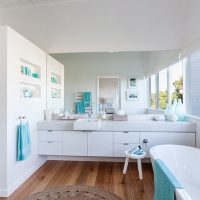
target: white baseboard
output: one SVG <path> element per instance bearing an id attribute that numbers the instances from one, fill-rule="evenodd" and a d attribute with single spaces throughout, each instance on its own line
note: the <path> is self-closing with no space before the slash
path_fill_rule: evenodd
<path id="1" fill-rule="evenodd" d="M 86 161 L 103 162 L 125 162 L 125 158 L 121 158 L 109 157 L 89 157 L 85 156 L 87 157 L 73 156 L 49 156 L 48 155 L 47 160 L 54 160 L 71 161 Z M 148 158 L 146 158 L 142 160 L 142 162 L 146 162 L 149 163 L 150 161 L 150 159 Z M 130 159 L 130 162 L 136 162 L 136 160 L 134 159 Z"/>
<path id="2" fill-rule="evenodd" d="M 42 159 L 38 162 L 26 173 L 19 179 L 6 190 L 4 189 L 0 189 L 0 197 L 8 197 L 22 184 L 36 171 L 47 161 L 44 157 L 44 159 Z"/>

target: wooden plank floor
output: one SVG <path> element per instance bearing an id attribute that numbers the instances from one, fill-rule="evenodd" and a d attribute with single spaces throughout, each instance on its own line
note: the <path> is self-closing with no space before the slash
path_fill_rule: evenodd
<path id="1" fill-rule="evenodd" d="M 94 186 L 116 194 L 124 200 L 153 200 L 153 174 L 152 169 L 150 164 L 143 164 L 144 186 L 144 192 L 140 192 L 141 183 L 138 178 L 137 166 L 136 163 L 129 163 L 129 168 L 125 180 L 124 184 L 121 183 L 123 163 L 96 162 L 80 162 L 58 161 L 47 161 L 44 165 L 29 178 L 19 189 L 8 198 L 0 198 L 0 200 L 23 200 L 28 196 L 34 193 L 53 188 L 57 187 L 61 187 L 67 185 L 81 185 Z"/>

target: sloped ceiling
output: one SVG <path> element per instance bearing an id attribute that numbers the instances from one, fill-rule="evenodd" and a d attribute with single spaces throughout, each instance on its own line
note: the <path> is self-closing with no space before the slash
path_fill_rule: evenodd
<path id="1" fill-rule="evenodd" d="M 1 10 L 2 14 L 2 20 L 1 24 L 8 25 L 35 43 L 43 49 L 50 53 L 83 52 L 128 51 L 149 51 L 170 50 L 181 49 L 185 38 L 185 29 L 186 6 L 185 0 L 108 0 L 21 0 L 0 0 L 0 6 L 5 8 Z"/>

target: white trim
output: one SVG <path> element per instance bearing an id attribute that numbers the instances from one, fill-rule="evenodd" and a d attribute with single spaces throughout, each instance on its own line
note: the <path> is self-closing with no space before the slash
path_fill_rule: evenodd
<path id="1" fill-rule="evenodd" d="M 85 156 L 87 157 L 73 156 L 48 156 L 47 160 L 54 160 L 71 161 L 89 161 L 106 162 L 123 162 L 125 161 L 125 157 L 120 157 L 122 158 L 116 157 L 89 157 Z M 151 159 L 147 158 L 143 160 L 146 162 L 150 162 L 150 160 Z M 130 160 L 137 161 L 133 159 L 132 159 Z"/>
<path id="2" fill-rule="evenodd" d="M 45 165 L 43 164 L 47 161 L 45 158 L 43 159 L 38 162 L 26 173 L 19 179 L 14 183 L 7 189 L 0 189 L 0 197 L 8 197 L 22 184 L 35 172 L 43 165 Z"/>

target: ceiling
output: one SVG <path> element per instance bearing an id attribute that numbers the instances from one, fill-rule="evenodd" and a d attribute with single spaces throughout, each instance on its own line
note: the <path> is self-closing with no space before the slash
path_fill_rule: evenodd
<path id="1" fill-rule="evenodd" d="M 64 2 L 69 1 L 73 1 L 71 0 L 0 0 L 0 8 L 7 8 L 5 9 L 12 8 L 16 8 L 30 6 L 36 6 L 52 4 Z M 75 1 L 77 0 L 72 0 Z"/>
<path id="2" fill-rule="evenodd" d="M 149 51 L 172 50 L 180 49 L 184 44 L 186 37 L 186 27 L 189 22 L 188 11 L 189 7 L 188 2 L 195 2 L 199 4 L 200 0 L 121 0 L 0 0 L 0 8 L 4 8 L 0 10 L 0 24 L 4 25 L 8 25 L 46 51 L 50 53 L 83 52 L 102 52 L 125 51 Z M 192 36 L 196 38 L 199 32 L 199 29 L 192 32 Z M 196 30 L 199 26 L 195 25 L 190 27 Z M 199 19 L 196 15 L 194 19 Z M 199 5 L 193 8 L 198 8 Z"/>

